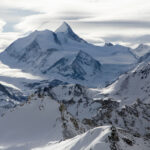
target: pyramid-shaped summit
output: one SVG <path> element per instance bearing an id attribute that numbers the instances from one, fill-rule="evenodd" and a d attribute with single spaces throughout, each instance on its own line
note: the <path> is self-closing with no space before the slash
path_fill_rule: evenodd
<path id="1" fill-rule="evenodd" d="M 60 27 L 57 28 L 55 32 L 57 34 L 63 34 L 69 38 L 78 42 L 88 43 L 86 41 L 81 38 L 76 34 L 74 32 L 68 23 L 64 22 L 63 22 Z"/>
<path id="2" fill-rule="evenodd" d="M 56 31 L 56 33 L 61 32 L 65 32 L 72 31 L 73 32 L 71 28 L 68 23 L 64 22 L 56 29 L 55 33 Z"/>

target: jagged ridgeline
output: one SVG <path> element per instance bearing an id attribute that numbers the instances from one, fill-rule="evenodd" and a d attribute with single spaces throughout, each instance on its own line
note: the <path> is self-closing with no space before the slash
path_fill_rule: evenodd
<path id="1" fill-rule="evenodd" d="M 50 79 L 57 79 L 71 82 L 76 83 L 81 83 L 87 86 L 91 87 L 104 86 L 108 83 L 110 83 L 115 80 L 118 76 L 124 72 L 128 71 L 137 60 L 136 56 L 129 47 L 118 45 L 114 45 L 110 43 L 107 43 L 103 46 L 96 46 L 87 42 L 76 34 L 65 21 L 55 32 L 49 30 L 39 31 L 35 31 L 29 35 L 25 37 L 19 39 L 13 42 L 4 52 L 0 54 L 0 58 L 3 63 L 8 65 L 14 68 L 19 68 L 26 72 L 43 76 L 45 76 Z"/>

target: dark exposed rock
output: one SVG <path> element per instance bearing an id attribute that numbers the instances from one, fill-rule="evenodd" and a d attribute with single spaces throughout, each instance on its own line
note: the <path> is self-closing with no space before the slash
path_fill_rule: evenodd
<path id="1" fill-rule="evenodd" d="M 128 145 L 133 146 L 133 142 L 130 140 L 126 138 L 122 138 L 124 142 L 126 142 Z"/>
<path id="2" fill-rule="evenodd" d="M 94 75 L 98 73 L 101 73 L 101 65 L 98 61 L 93 58 L 88 54 L 82 51 L 79 51 L 78 53 L 72 61 L 68 58 L 66 57 L 64 57 L 59 60 L 45 71 L 44 73 L 53 72 L 59 73 L 60 75 L 70 77 L 74 79 L 76 79 L 85 80 L 85 76 L 87 75 L 90 76 Z M 87 67 L 91 69 L 86 69 Z"/>
<path id="3" fill-rule="evenodd" d="M 109 141 L 111 144 L 110 145 L 110 149 L 113 150 L 118 150 L 117 146 L 117 142 L 119 142 L 119 137 L 116 129 L 113 125 L 111 128 L 111 134 L 112 135 L 108 136 Z"/>

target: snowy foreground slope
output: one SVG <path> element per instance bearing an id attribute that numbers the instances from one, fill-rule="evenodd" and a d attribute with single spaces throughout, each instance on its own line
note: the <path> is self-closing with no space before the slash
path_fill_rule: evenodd
<path id="1" fill-rule="evenodd" d="M 102 150 L 126 150 L 149 150 L 150 146 L 150 143 L 149 143 L 141 138 L 134 137 L 133 135 L 128 132 L 124 130 L 112 127 L 112 128 L 108 126 L 101 126 L 88 131 L 85 133 L 77 136 L 71 139 L 60 142 L 48 143 L 47 146 L 33 149 L 34 150 L 54 150 L 52 149 L 59 150 Z"/>
<path id="2" fill-rule="evenodd" d="M 125 149 L 144 148 L 145 150 L 149 149 L 149 144 L 150 126 L 149 122 L 150 116 L 150 104 L 145 104 L 140 101 L 135 102 L 135 104 L 131 104 L 122 108 L 118 102 L 110 99 L 106 100 L 96 98 L 100 91 L 96 89 L 89 89 L 77 84 L 77 85 L 70 84 L 72 85 L 59 85 L 55 87 L 46 87 L 40 88 L 34 93 L 29 97 L 27 102 L 15 108 L 4 114 L 0 119 L 1 124 L 0 133 L 0 145 L 3 150 L 30 150 L 38 148 L 43 147 L 43 149 L 51 149 L 56 148 L 62 150 L 66 149 L 71 150 L 76 148 L 88 150 L 92 149 L 96 150 L 99 148 L 106 148 L 112 150 L 115 148 L 116 150 Z M 114 129 L 111 129 L 112 124 Z"/>
<path id="3" fill-rule="evenodd" d="M 30 150 L 32 147 L 41 146 L 46 143 L 50 141 L 59 141 L 65 139 L 68 135 L 68 137 L 72 137 L 84 131 L 84 128 L 80 127 L 80 124 L 78 124 L 79 128 L 77 129 L 74 125 L 74 121 L 77 121 L 70 114 L 65 111 L 62 114 L 61 109 L 61 105 L 56 101 L 50 99 L 46 97 L 42 99 L 37 98 L 39 97 L 33 97 L 35 98 L 31 100 L 31 102 L 29 98 L 28 102 L 23 105 L 17 106 L 14 110 L 12 109 L 1 117 L 0 118 L 0 123 L 1 121 L 0 128 L 0 147 L 4 147 L 2 149 L 6 149 L 17 150 L 15 149 L 24 150 Z M 65 119 L 67 123 L 66 124 L 67 128 L 64 127 L 63 122 L 64 118 Z"/>

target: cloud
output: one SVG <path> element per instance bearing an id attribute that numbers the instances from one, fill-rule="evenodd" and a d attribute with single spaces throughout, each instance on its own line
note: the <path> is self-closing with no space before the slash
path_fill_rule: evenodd
<path id="1" fill-rule="evenodd" d="M 55 30 L 59 25 L 64 20 L 68 22 L 73 28 L 77 34 L 89 41 L 95 43 L 99 43 L 103 42 L 102 38 L 110 37 L 119 38 L 118 41 L 125 42 L 124 38 L 139 36 L 150 34 L 150 0 L 128 0 L 124 1 L 116 0 L 54 0 L 30 0 L 30 4 L 25 0 L 1 0 L 0 9 L 0 18 L 5 24 L 0 23 L 0 31 L 8 32 L 7 36 L 13 32 L 21 34 L 26 32 L 30 32 L 37 29 L 40 30 L 46 29 Z M 142 39 L 131 40 L 134 44 L 134 41 Z M 116 35 L 124 37 L 122 38 Z M 5 45 L 4 43 L 0 45 Z M 7 43 L 5 39 L 5 43 Z"/>
<path id="2" fill-rule="evenodd" d="M 13 41 L 22 36 L 20 33 L 16 32 L 15 33 L 13 32 L 2 33 L 1 31 L 0 36 L 0 52 L 4 50 L 7 46 L 13 42 Z"/>
<path id="3" fill-rule="evenodd" d="M 14 27 L 15 31 L 16 30 L 27 32 L 35 30 L 49 29 L 53 30 L 57 29 L 55 28 L 64 21 L 66 21 L 72 24 L 75 22 L 79 22 L 83 19 L 87 18 L 91 18 L 93 17 L 92 14 L 89 13 L 85 11 L 84 12 L 82 11 L 61 11 L 63 12 L 59 12 L 52 15 L 51 13 L 43 13 L 27 16 L 23 17 L 21 21 L 17 24 Z"/>
<path id="4" fill-rule="evenodd" d="M 67 10 L 63 11 L 59 13 L 58 14 L 55 18 L 56 19 L 64 20 L 73 21 L 78 21 L 84 19 L 89 19 L 94 17 L 94 14 L 90 13 L 87 11 L 65 11 Z"/>
<path id="5" fill-rule="evenodd" d="M 150 21 L 144 21 L 132 20 L 134 21 L 128 20 L 108 20 L 104 21 L 81 21 L 80 23 L 85 25 L 92 26 L 103 26 L 107 27 L 120 28 L 150 28 Z"/>
<path id="6" fill-rule="evenodd" d="M 88 13 L 94 13 L 96 18 L 101 20 L 118 19 L 137 19 L 141 20 L 146 19 L 150 19 L 149 17 L 150 15 L 149 14 L 150 10 L 149 9 L 150 5 L 149 0 L 128 0 L 124 1 L 116 0 L 110 1 L 112 0 L 75 0 L 77 1 L 71 0 L 54 0 L 56 1 L 50 0 L 30 0 L 30 3 L 27 3 L 26 0 L 1 0 L 1 8 L 5 8 L 9 9 L 11 8 L 18 9 L 24 9 L 41 12 L 47 13 L 51 12 L 53 16 L 53 14 L 60 12 L 60 13 L 67 10 L 68 12 L 71 11 L 77 12 L 79 11 L 81 12 L 88 11 Z"/>
<path id="7" fill-rule="evenodd" d="M 100 45 L 106 41 L 107 42 L 111 42 L 119 44 L 119 43 L 124 45 L 131 46 L 142 43 L 150 43 L 150 22 L 148 21 L 132 21 L 128 20 L 122 21 L 99 21 L 95 22 L 91 21 L 91 22 L 82 21 L 82 17 L 78 17 L 74 20 L 68 19 L 69 23 L 75 32 L 81 36 L 83 38 L 89 42 L 98 45 Z M 29 17 L 28 17 L 21 23 L 16 26 L 16 28 L 27 32 L 28 31 L 32 29 L 32 30 L 39 29 L 44 29 L 46 28 L 55 30 L 61 22 L 57 17 L 51 18 L 51 16 L 49 15 L 42 14 L 33 16 Z M 66 17 L 65 20 L 67 19 Z"/>
<path id="8" fill-rule="evenodd" d="M 2 20 L 0 20 L 0 32 L 4 31 L 3 30 L 3 28 L 5 25 L 7 23 Z"/>
<path id="9" fill-rule="evenodd" d="M 107 41 L 118 42 L 123 41 L 121 42 L 128 43 L 139 44 L 144 43 L 142 44 L 146 43 L 150 43 L 150 34 L 146 34 L 148 35 L 134 36 L 125 36 L 117 35 L 105 37 L 102 38 L 105 39 Z"/>
<path id="10" fill-rule="evenodd" d="M 54 18 L 51 15 L 47 14 L 40 14 L 38 15 L 33 15 L 26 17 L 22 18 L 21 22 L 15 25 L 14 28 L 16 30 L 21 31 L 25 33 L 26 32 L 28 32 L 36 30 L 44 29 L 49 27 L 50 26 L 51 28 L 51 24 L 53 26 L 55 26 L 56 18 L 54 22 Z"/>
<path id="11" fill-rule="evenodd" d="M 2 8 L 1 10 L 0 8 L 0 19 L 1 17 L 4 21 L 5 19 L 5 25 L 3 31 L 6 32 L 12 32 L 13 30 L 13 26 L 19 22 L 20 22 L 23 17 L 35 14 L 39 14 L 39 12 L 32 11 L 30 10 L 14 9 L 6 9 Z"/>

